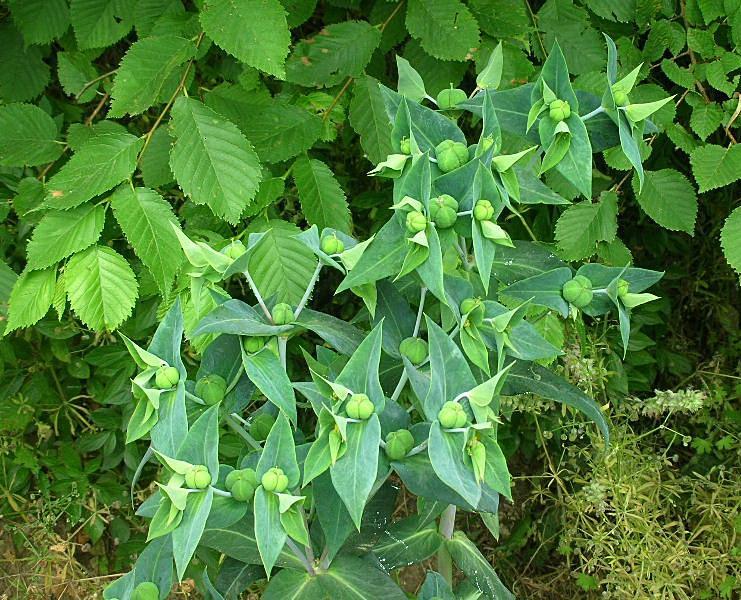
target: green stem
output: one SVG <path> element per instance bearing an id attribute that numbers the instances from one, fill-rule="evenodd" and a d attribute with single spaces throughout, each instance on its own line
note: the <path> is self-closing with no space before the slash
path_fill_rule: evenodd
<path id="1" fill-rule="evenodd" d="M 453 581 L 453 565 L 452 558 L 444 542 L 452 538 L 455 525 L 456 506 L 451 504 L 443 512 L 440 518 L 439 527 L 439 531 L 441 535 L 445 540 L 438 551 L 437 556 L 437 570 L 440 574 L 452 587 Z"/>
<path id="2" fill-rule="evenodd" d="M 321 270 L 323 265 L 320 260 L 315 269 L 311 279 L 301 300 L 299 304 L 296 309 L 294 317 L 296 320 L 300 314 L 305 307 L 308 302 L 313 291 L 319 276 Z"/>

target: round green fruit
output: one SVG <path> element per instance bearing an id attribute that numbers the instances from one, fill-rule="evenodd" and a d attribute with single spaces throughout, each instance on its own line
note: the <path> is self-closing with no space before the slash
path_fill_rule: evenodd
<path id="1" fill-rule="evenodd" d="M 475 325 L 480 325 L 483 321 L 485 313 L 484 307 L 480 298 L 466 298 L 461 302 L 460 307 L 461 314 L 464 315 L 468 314 L 468 319 Z"/>
<path id="2" fill-rule="evenodd" d="M 591 281 L 586 276 L 578 275 L 564 284 L 562 290 L 562 295 L 565 300 L 578 308 L 583 308 L 590 304 L 593 298 L 593 293 Z"/>
<path id="3" fill-rule="evenodd" d="M 559 122 L 569 118 L 571 111 L 569 103 L 564 100 L 557 99 L 549 104 L 549 116 L 554 121 Z"/>
<path id="4" fill-rule="evenodd" d="M 435 149 L 436 157 L 440 170 L 446 173 L 454 170 L 467 163 L 469 158 L 468 148 L 464 143 L 451 140 L 444 140 L 437 145 Z"/>
<path id="5" fill-rule="evenodd" d="M 624 279 L 620 279 L 617 284 L 617 294 L 619 298 L 622 298 L 629 293 L 630 283 Z"/>
<path id="6" fill-rule="evenodd" d="M 180 378 L 179 372 L 177 368 L 169 366 L 163 366 L 158 369 L 155 376 L 155 386 L 159 389 L 170 389 L 176 386 Z"/>
<path id="7" fill-rule="evenodd" d="M 295 317 L 292 307 L 286 303 L 278 303 L 273 308 L 271 313 L 273 321 L 275 325 L 285 325 L 291 323 Z"/>
<path id="8" fill-rule="evenodd" d="M 346 413 L 349 418 L 360 420 L 368 420 L 375 411 L 375 406 L 366 394 L 362 393 L 358 393 L 351 396 L 346 405 Z"/>
<path id="9" fill-rule="evenodd" d="M 428 353 L 428 346 L 425 341 L 417 337 L 409 337 L 401 341 L 399 348 L 399 352 L 404 356 L 414 365 L 419 365 L 424 361 Z"/>
<path id="10" fill-rule="evenodd" d="M 159 600 L 159 590 L 156 584 L 150 581 L 146 581 L 137 585 L 131 595 L 131 600 Z"/>
<path id="11" fill-rule="evenodd" d="M 262 441 L 266 440 L 275 422 L 275 418 L 269 413 L 261 412 L 252 419 L 250 426 L 250 435 L 258 441 Z"/>
<path id="12" fill-rule="evenodd" d="M 617 106 L 627 106 L 630 102 L 628 95 L 625 91 L 618 89 L 613 91 L 613 97 L 614 101 Z"/>
<path id="13" fill-rule="evenodd" d="M 406 227 L 408 232 L 413 234 L 425 230 L 427 223 L 427 219 L 423 213 L 419 211 L 414 210 L 407 213 L 406 220 Z"/>
<path id="14" fill-rule="evenodd" d="M 194 465 L 185 475 L 185 485 L 191 489 L 205 489 L 211 484 L 211 476 L 206 465 Z"/>
<path id="15" fill-rule="evenodd" d="M 225 483 L 227 490 L 231 492 L 233 498 L 238 501 L 243 502 L 249 502 L 253 497 L 255 491 L 259 484 L 256 473 L 253 469 L 248 468 L 232 471 L 227 477 Z"/>
<path id="16" fill-rule="evenodd" d="M 432 219 L 438 228 L 448 228 L 453 226 L 457 220 L 458 202 L 451 196 L 447 194 L 442 195 L 432 199 L 431 198 L 429 212 Z"/>
<path id="17" fill-rule="evenodd" d="M 467 421 L 467 417 L 462 405 L 453 401 L 448 401 L 443 405 L 438 414 L 438 420 L 443 428 L 448 429 L 459 428 L 464 427 Z"/>
<path id="18" fill-rule="evenodd" d="M 405 429 L 402 429 L 389 433 L 386 439 L 386 445 L 385 452 L 390 460 L 400 460 L 405 457 L 414 446 L 414 439 L 411 433 Z"/>
<path id="19" fill-rule="evenodd" d="M 265 345 L 266 339 L 265 337 L 257 336 L 248 336 L 243 339 L 243 345 L 244 349 L 247 353 L 252 354 L 259 352 Z"/>
<path id="20" fill-rule="evenodd" d="M 226 394 L 227 384 L 226 380 L 218 374 L 209 374 L 198 380 L 195 386 L 195 394 L 202 399 L 207 405 L 212 406 L 223 400 Z"/>
<path id="21" fill-rule="evenodd" d="M 235 260 L 241 256 L 247 251 L 243 243 L 239 240 L 235 240 L 230 244 L 223 249 L 221 252 L 233 260 Z"/>
<path id="22" fill-rule="evenodd" d="M 407 154 L 407 155 L 411 154 L 411 144 L 410 139 L 405 137 L 400 140 L 400 152 L 403 154 Z"/>
<path id="23" fill-rule="evenodd" d="M 480 140 L 478 146 L 479 154 L 482 154 L 489 150 L 494 144 L 495 140 L 494 140 L 493 136 L 489 135 Z"/>
<path id="24" fill-rule="evenodd" d="M 438 107 L 442 110 L 448 110 L 453 108 L 468 99 L 465 91 L 457 88 L 450 88 L 448 89 L 443 89 L 437 96 L 436 100 Z"/>
<path id="25" fill-rule="evenodd" d="M 494 208 L 490 201 L 485 199 L 479 199 L 476 203 L 473 210 L 473 215 L 476 220 L 480 221 L 491 220 L 494 215 Z"/>
<path id="26" fill-rule="evenodd" d="M 344 250 L 344 243 L 334 234 L 330 234 L 332 235 L 327 235 L 322 238 L 320 246 L 322 251 L 326 254 L 330 255 L 341 254 Z"/>
<path id="27" fill-rule="evenodd" d="M 261 479 L 261 483 L 264 489 L 269 492 L 283 493 L 288 488 L 288 479 L 281 468 L 277 467 L 273 467 L 263 474 Z"/>

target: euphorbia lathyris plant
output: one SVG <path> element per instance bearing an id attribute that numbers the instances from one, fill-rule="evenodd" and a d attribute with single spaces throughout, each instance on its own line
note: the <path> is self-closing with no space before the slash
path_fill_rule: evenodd
<path id="1" fill-rule="evenodd" d="M 137 403 L 127 427 L 127 441 L 149 438 L 147 457 L 162 464 L 156 491 L 138 510 L 149 520 L 149 544 L 131 572 L 107 588 L 104 598 L 165 598 L 174 580 L 190 572 L 213 599 L 268 576 L 263 598 L 405 598 L 392 576 L 394 570 L 437 555 L 437 572 L 430 572 L 417 598 L 513 597 L 464 531 L 455 531 L 456 510 L 475 512 L 495 531 L 500 497 L 511 500 L 510 472 L 498 440 L 501 395 L 534 394 L 580 410 L 608 436 L 608 422 L 595 402 L 544 366 L 561 354 L 536 324 L 550 312 L 566 317 L 605 315 L 616 307 L 625 349 L 630 332 L 630 310 L 655 297 L 642 292 L 662 276 L 658 272 L 592 263 L 573 269 L 540 244 L 511 240 L 499 217 L 534 195 L 554 195 L 536 175 L 553 168 L 590 199 L 593 139 L 602 145 L 620 138 L 626 150 L 642 133 L 647 110 L 630 111 L 611 77 L 602 107 L 581 118 L 581 104 L 600 104 L 600 99 L 578 97 L 571 88 L 563 56 L 556 45 L 537 83 L 502 92 L 495 92 L 501 72 L 501 52 L 494 52 L 471 97 L 457 89 L 429 99 L 420 76 L 401 60 L 399 92 L 382 89 L 393 132 L 393 153 L 371 173 L 394 178 L 391 219 L 370 240 L 359 242 L 341 231 L 312 227 L 295 237 L 316 256 L 316 270 L 301 300 L 295 307 L 263 294 L 250 274 L 250 259 L 264 241 L 263 233 L 250 233 L 220 251 L 176 231 L 189 262 L 190 291 L 173 304 L 146 350 L 125 339 L 141 371 L 132 382 Z M 344 277 L 336 292 L 352 291 L 365 305 L 352 324 L 307 307 L 324 268 L 339 271 Z M 180 351 L 184 329 L 183 308 L 199 313 L 204 295 L 215 305 L 190 334 L 203 340 L 200 368 L 187 372 Z M 391 521 L 399 481 L 418 499 L 415 514 Z M 218 283 L 241 276 L 257 303 L 230 298 Z M 235 432 L 243 443 L 236 458 L 221 462 L 219 447 L 227 432 Z M 470 140 L 457 123 L 467 111 L 474 114 Z M 512 153 L 501 153 L 503 129 L 523 143 L 508 141 Z M 454 589 L 454 565 L 464 576 Z"/>

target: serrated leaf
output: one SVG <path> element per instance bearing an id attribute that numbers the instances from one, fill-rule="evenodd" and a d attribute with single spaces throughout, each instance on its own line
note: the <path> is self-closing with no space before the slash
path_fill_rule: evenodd
<path id="1" fill-rule="evenodd" d="M 419 39 L 423 49 L 432 56 L 444 60 L 465 60 L 469 55 L 479 44 L 480 36 L 477 22 L 467 7 L 459 0 L 436 0 L 432 2 L 421 0 L 409 0 L 407 9 L 406 22 L 407 28 L 412 37 Z"/>
<path id="2" fill-rule="evenodd" d="M 34 270 L 43 269 L 52 265 L 65 258 L 88 247 L 97 241 L 103 229 L 105 220 L 105 208 L 101 206 L 94 206 L 89 203 L 68 211 L 51 211 L 44 216 L 34 230 L 33 235 L 27 246 L 27 268 Z"/>
<path id="3" fill-rule="evenodd" d="M 351 126 L 360 136 L 361 146 L 371 162 L 376 164 L 384 160 L 393 150 L 391 143 L 391 133 L 392 127 L 385 109 L 378 81 L 368 75 L 356 80 L 353 87 L 353 96 L 350 106 L 349 117 Z"/>
<path id="4" fill-rule="evenodd" d="M 132 20 L 133 12 L 127 0 L 71 0 L 70 8 L 72 25 L 80 49 L 100 48 L 108 46 L 116 42 L 128 33 L 132 26 Z"/>
<path id="5" fill-rule="evenodd" d="M 86 103 L 95 98 L 101 83 L 87 85 L 98 76 L 98 71 L 92 63 L 88 54 L 81 52 L 62 51 L 57 53 L 57 76 L 62 87 L 67 95 L 76 97 L 77 103 Z"/>
<path id="6" fill-rule="evenodd" d="M 294 225 L 282 220 L 272 220 L 265 223 L 260 230 L 266 232 L 250 259 L 249 271 L 262 295 L 267 299 L 275 294 L 276 302 L 287 302 L 294 306 L 300 301 L 310 280 L 316 265 L 314 253 L 308 247 L 295 237 L 301 231 Z"/>
<path id="7" fill-rule="evenodd" d="M 73 208 L 92 198 L 109 190 L 129 177 L 135 171 L 137 154 L 144 140 L 128 133 L 97 135 L 85 142 L 80 149 L 47 183 L 47 203 L 51 208 L 64 209 Z"/>
<path id="8" fill-rule="evenodd" d="M 207 0 L 201 11 L 200 20 L 205 32 L 220 47 L 241 61 L 260 70 L 280 78 L 285 76 L 285 61 L 291 41 L 284 8 L 278 0 Z"/>
<path id="9" fill-rule="evenodd" d="M 46 313 L 51 305 L 54 296 L 56 280 L 56 269 L 48 269 L 41 271 L 26 271 L 15 282 L 9 300 L 9 315 L 6 333 L 16 329 L 31 326 L 40 320 Z"/>
<path id="10" fill-rule="evenodd" d="M 171 153 L 170 164 L 180 187 L 197 204 L 207 204 L 213 213 L 231 223 L 236 224 L 245 208 L 254 197 L 261 177 L 259 161 L 251 145 L 235 125 L 195 99 L 182 96 L 174 104 L 172 110 L 172 128 L 175 140 Z"/>
<path id="11" fill-rule="evenodd" d="M 690 127 L 703 141 L 721 125 L 723 118 L 723 110 L 719 105 L 711 102 L 699 102 L 693 109 L 690 118 Z"/>
<path id="12" fill-rule="evenodd" d="M 304 156 L 295 161 L 292 173 L 297 186 L 303 212 L 310 224 L 316 224 L 320 230 L 329 227 L 349 234 L 351 228 L 351 222 L 350 213 L 345 194 L 328 166 L 321 161 Z"/>
<path id="13" fill-rule="evenodd" d="M 734 144 L 726 148 L 718 145 L 708 144 L 697 148 L 691 152 L 690 159 L 693 174 L 699 186 L 699 192 L 703 192 L 728 185 L 741 178 L 741 145 Z"/>
<path id="14" fill-rule="evenodd" d="M 56 141 L 57 133 L 57 127 L 53 119 L 43 110 L 37 106 L 29 104 L 11 104 L 0 107 L 0 165 L 5 166 L 18 167 L 26 165 L 33 166 L 51 162 L 57 159 L 61 154 L 63 147 L 61 143 Z"/>
<path id="15" fill-rule="evenodd" d="M 196 45 L 190 40 L 174 36 L 162 36 L 142 39 L 133 44 L 120 62 L 111 91 L 112 101 L 108 117 L 121 117 L 127 114 L 134 115 L 142 113 L 156 103 L 169 79 L 177 68 L 195 55 Z"/>
<path id="16" fill-rule="evenodd" d="M 663 169 L 658 171 L 645 171 L 643 188 L 639 193 L 637 176 L 633 177 L 632 185 L 637 200 L 645 212 L 657 223 L 663 227 L 672 230 L 682 230 L 693 236 L 698 205 L 695 192 L 691 183 L 680 173 L 673 169 Z"/>
<path id="17" fill-rule="evenodd" d="M 602 37 L 591 24 L 586 10 L 576 5 L 570 0 L 547 0 L 537 13 L 537 19 L 538 29 L 545 33 L 544 40 L 545 48 L 550 49 L 554 41 L 558 42 L 567 61 L 569 71 L 575 75 L 604 69 L 605 46 Z"/>
<path id="18" fill-rule="evenodd" d="M 721 231 L 721 243 L 725 257 L 729 264 L 735 269 L 737 273 L 741 274 L 741 207 L 737 207 L 727 218 Z"/>
<path id="19" fill-rule="evenodd" d="M 10 0 L 8 3 L 10 7 L 12 17 L 14 22 L 22 34 L 26 44 L 45 44 L 63 35 L 69 26 L 70 22 L 69 8 L 66 0 Z"/>
<path id="20" fill-rule="evenodd" d="M 286 64 L 286 79 L 291 82 L 306 86 L 329 87 L 340 83 L 345 77 L 360 75 L 370 60 L 373 53 L 380 43 L 381 35 L 379 29 L 364 21 L 347 21 L 326 26 L 314 36 L 300 41 L 295 47 Z"/>
<path id="21" fill-rule="evenodd" d="M 613 191 L 602 194 L 600 201 L 594 203 L 587 201 L 571 206 L 561 215 L 556 224 L 555 235 L 558 245 L 562 252 L 561 257 L 567 260 L 579 260 L 595 254 L 597 242 L 603 241 L 608 242 L 612 241 L 615 237 L 617 229 L 617 196 Z"/>
<path id="22" fill-rule="evenodd" d="M 169 164 L 169 154 L 171 145 L 173 141 L 166 128 L 158 128 L 150 138 L 150 142 L 146 149 L 141 156 L 140 167 L 144 183 L 147 187 L 154 188 L 165 185 L 174 181 L 174 176 Z"/>
<path id="23" fill-rule="evenodd" d="M 170 204 L 157 193 L 147 188 L 137 188 L 133 189 L 129 186 L 122 186 L 111 196 L 111 204 L 116 219 L 136 254 L 149 270 L 163 295 L 168 295 L 181 262 L 182 253 L 179 242 L 172 226 L 179 226 Z"/>
<path id="24" fill-rule="evenodd" d="M 0 27 L 0 38 L 2 42 L 0 46 L 0 99 L 6 103 L 27 101 L 33 99 L 43 91 L 49 80 L 50 69 L 43 59 L 41 49 L 34 46 L 26 47 L 22 36 L 8 23 Z"/>
<path id="25" fill-rule="evenodd" d="M 80 319 L 92 329 L 98 331 L 115 329 L 130 315 L 138 294 L 138 285 L 131 267 L 123 257 L 109 247 L 96 245 L 73 256 L 70 260 L 65 271 L 65 282 L 71 307 Z"/>

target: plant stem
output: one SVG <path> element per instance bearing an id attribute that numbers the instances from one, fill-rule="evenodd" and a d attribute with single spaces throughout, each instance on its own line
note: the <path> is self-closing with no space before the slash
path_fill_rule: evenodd
<path id="1" fill-rule="evenodd" d="M 427 288 L 423 286 L 420 292 L 420 301 L 413 331 L 413 337 L 418 337 L 419 331 L 421 324 L 422 317 L 424 313 L 425 300 L 427 292 Z M 408 376 L 406 370 L 403 370 L 397 385 L 392 394 L 391 399 L 397 401 L 405 385 L 408 380 Z"/>
<path id="2" fill-rule="evenodd" d="M 437 558 L 437 569 L 441 576 L 452 586 L 453 580 L 453 567 L 452 558 L 444 542 L 438 551 Z M 440 518 L 439 527 L 439 531 L 444 540 L 448 540 L 452 538 L 455 524 L 456 506 L 451 504 L 443 512 Z"/>
<path id="3" fill-rule="evenodd" d="M 282 365 L 285 370 L 287 363 L 287 344 L 288 338 L 284 336 L 278 336 L 278 343 L 279 357 Z"/>
<path id="4" fill-rule="evenodd" d="M 581 120 L 584 121 L 588 120 L 606 111 L 603 106 L 600 106 L 596 108 L 596 109 L 581 117 Z"/>
<path id="5" fill-rule="evenodd" d="M 305 555 L 301 550 L 289 536 L 286 540 L 286 544 L 293 553 L 300 561 L 311 576 L 313 576 L 316 574 L 314 570 L 313 566 L 308 560 Z"/>
<path id="6" fill-rule="evenodd" d="M 261 308 L 268 319 L 272 324 L 272 316 L 265 303 L 257 287 L 248 270 L 244 270 L 244 274 L 251 290 L 255 296 Z"/>
<path id="7" fill-rule="evenodd" d="M 251 446 L 256 450 L 262 451 L 262 447 L 244 428 L 240 423 L 245 424 L 247 423 L 235 413 L 227 416 L 225 420 L 229 426 Z"/>
<path id="8" fill-rule="evenodd" d="M 294 317 L 297 318 L 305 307 L 308 302 L 313 291 L 319 276 L 321 270 L 323 266 L 320 260 L 315 269 L 310 281 L 302 298 L 300 302 L 295 311 Z"/>

